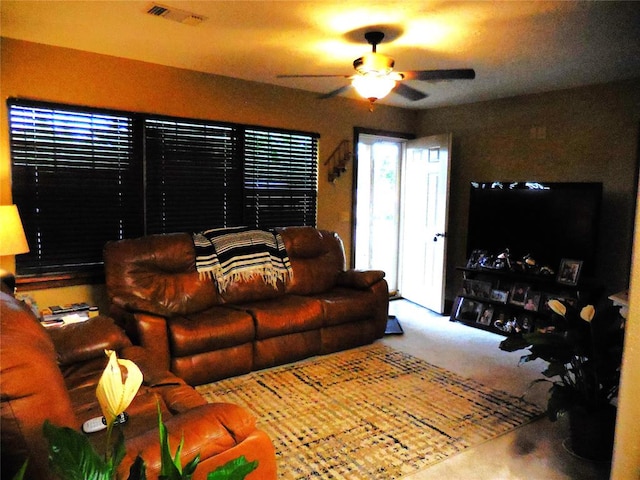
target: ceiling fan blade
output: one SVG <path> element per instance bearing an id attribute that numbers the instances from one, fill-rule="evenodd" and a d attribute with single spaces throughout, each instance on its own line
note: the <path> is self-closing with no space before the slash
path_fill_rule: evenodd
<path id="1" fill-rule="evenodd" d="M 337 89 L 332 91 L 321 95 L 317 98 L 322 99 L 327 99 L 332 98 L 341 94 L 352 88 L 352 84 L 347 84 Z"/>
<path id="2" fill-rule="evenodd" d="M 471 79 L 475 79 L 475 71 L 472 69 L 445 69 L 443 70 L 433 70 L 415 71 L 403 72 L 405 79 L 410 80 L 436 81 L 441 80 L 448 80 Z"/>
<path id="3" fill-rule="evenodd" d="M 408 86 L 402 83 L 399 83 L 394 91 L 396 93 L 412 101 L 416 101 L 421 100 L 428 97 L 428 95 L 418 90 Z"/>
<path id="4" fill-rule="evenodd" d="M 295 74 L 293 75 L 277 75 L 277 78 L 334 78 L 338 77 L 345 78 L 349 78 L 352 76 L 350 75 L 315 75 L 299 74 Z"/>

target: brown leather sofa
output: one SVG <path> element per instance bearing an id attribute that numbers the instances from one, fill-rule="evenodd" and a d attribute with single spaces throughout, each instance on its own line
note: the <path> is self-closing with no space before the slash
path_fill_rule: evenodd
<path id="1" fill-rule="evenodd" d="M 151 351 L 155 360 L 192 385 L 202 384 L 255 370 L 370 343 L 383 336 L 388 315 L 388 287 L 382 271 L 365 271 L 345 270 L 345 255 L 342 242 L 336 233 L 308 227 L 279 228 L 293 269 L 292 279 L 274 288 L 257 279 L 235 281 L 221 294 L 212 280 L 200 278 L 195 267 L 195 252 L 191 235 L 186 233 L 154 235 L 108 243 L 104 251 L 107 293 L 111 303 L 111 315 L 119 321 L 133 341 Z"/>
<path id="2" fill-rule="evenodd" d="M 275 451 L 269 437 L 255 426 L 255 419 L 245 410 L 235 405 L 221 403 L 209 404 L 192 388 L 181 379 L 157 366 L 155 361 L 140 347 L 134 346 L 112 319 L 101 315 L 82 323 L 45 331 L 36 318 L 22 303 L 5 293 L 0 293 L 0 351 L 1 477 L 10 479 L 28 457 L 29 461 L 26 479 L 46 480 L 54 478 L 48 465 L 47 442 L 41 431 L 46 418 L 55 425 L 79 429 L 84 421 L 102 414 L 95 395 L 98 380 L 106 364 L 105 348 L 119 351 L 119 357 L 132 359 L 144 374 L 143 384 L 127 412 L 130 418 L 123 426 L 127 455 L 120 467 L 120 478 L 127 478 L 129 468 L 138 453 L 146 461 L 148 478 L 157 478 L 160 464 L 157 407 L 159 403 L 168 431 L 173 454 L 184 434 L 183 465 L 200 451 L 201 461 L 194 478 L 205 479 L 208 472 L 229 461 L 243 455 L 250 461 L 258 460 L 260 466 L 246 478 L 257 480 L 276 478 Z M 98 452 L 105 452 L 105 431 L 88 435 Z"/>

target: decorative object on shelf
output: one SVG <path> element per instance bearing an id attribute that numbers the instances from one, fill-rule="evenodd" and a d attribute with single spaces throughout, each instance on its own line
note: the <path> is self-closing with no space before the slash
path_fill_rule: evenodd
<path id="1" fill-rule="evenodd" d="M 526 333 L 535 329 L 538 319 L 549 317 L 551 311 L 546 304 L 549 299 L 557 299 L 575 306 L 579 300 L 585 302 L 592 301 L 595 294 L 599 294 L 600 287 L 594 281 L 578 281 L 582 263 L 580 260 L 563 260 L 564 274 L 557 277 L 552 269 L 539 263 L 530 253 L 518 260 L 513 260 L 508 247 L 495 254 L 484 249 L 473 249 L 465 267 L 457 267 L 463 274 L 462 284 L 457 298 L 466 298 L 483 303 L 476 318 L 466 309 L 467 305 L 457 300 L 451 313 L 451 319 L 463 322 L 470 326 L 485 329 L 499 334 Z M 481 314 L 489 306 L 494 306 L 492 320 L 489 324 Z M 461 305 L 465 308 L 458 312 Z M 562 282 L 557 281 L 560 276 Z"/>
<path id="2" fill-rule="evenodd" d="M 464 279 L 463 282 L 463 291 L 462 289 L 464 295 L 480 299 L 489 299 L 491 294 L 491 284 L 492 283 L 478 280 Z"/>
<path id="3" fill-rule="evenodd" d="M 453 309 L 454 315 L 454 319 L 458 320 L 474 322 L 478 321 L 485 305 L 478 301 L 472 300 L 465 297 L 458 297 Z"/>
<path id="4" fill-rule="evenodd" d="M 539 306 L 542 294 L 540 292 L 528 290 L 523 308 L 530 311 L 538 311 Z"/>
<path id="5" fill-rule="evenodd" d="M 615 407 L 610 403 L 618 391 L 623 339 L 622 320 L 614 307 L 604 305 L 596 310 L 593 305 L 577 306 L 552 298 L 548 303 L 552 313 L 546 325 L 539 325 L 535 332 L 509 336 L 499 344 L 501 350 L 510 352 L 528 348 L 530 353 L 521 357 L 520 364 L 540 358 L 549 364 L 542 373 L 544 377 L 531 383 L 547 382 L 551 384 L 547 407 L 547 415 L 552 422 L 562 414 L 568 411 L 572 432 L 567 448 L 577 455 L 596 460 L 605 460 L 611 457 L 615 419 Z"/>
<path id="6" fill-rule="evenodd" d="M 579 277 L 583 262 L 579 260 L 562 259 L 561 261 L 557 279 L 558 283 L 566 285 L 577 285 L 578 283 Z"/>
<path id="7" fill-rule="evenodd" d="M 524 307 L 526 298 L 530 287 L 528 285 L 519 283 L 514 283 L 510 295 L 510 303 L 516 305 Z"/>
<path id="8" fill-rule="evenodd" d="M 509 296 L 509 291 L 504 290 L 492 289 L 491 293 L 490 294 L 490 300 L 493 301 L 504 304 L 506 304 L 508 300 Z"/>
<path id="9" fill-rule="evenodd" d="M 467 262 L 466 268 L 471 269 L 485 269 L 500 270 L 526 274 L 531 275 L 553 275 L 554 271 L 548 266 L 540 266 L 531 254 L 525 255 L 521 260 L 515 261 L 512 260 L 509 248 L 507 248 L 497 254 L 493 255 L 486 250 L 473 250 Z"/>
<path id="10" fill-rule="evenodd" d="M 496 257 L 494 261 L 493 268 L 498 269 L 506 269 L 511 270 L 512 266 L 509 249 L 508 248 L 503 251 L 499 253 Z"/>
<path id="11" fill-rule="evenodd" d="M 352 157 L 352 152 L 349 140 L 342 140 L 340 143 L 332 153 L 324 164 L 324 165 L 328 165 L 328 181 L 333 184 L 342 174 L 346 172 L 346 166 Z"/>
<path id="12" fill-rule="evenodd" d="M 491 325 L 491 323 L 494 313 L 494 307 L 490 305 L 489 306 L 485 306 L 480 316 L 477 321 L 481 324 L 484 325 Z"/>
<path id="13" fill-rule="evenodd" d="M 467 262 L 466 268 L 472 269 L 479 268 L 485 263 L 485 260 L 488 255 L 488 251 L 479 249 L 473 251 L 470 256 Z"/>

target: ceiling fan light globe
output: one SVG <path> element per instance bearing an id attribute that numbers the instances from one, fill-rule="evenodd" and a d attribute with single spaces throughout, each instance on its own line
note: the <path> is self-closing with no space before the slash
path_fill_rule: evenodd
<path id="1" fill-rule="evenodd" d="M 372 75 L 362 75 L 356 76 L 351 83 L 361 97 L 368 99 L 372 102 L 378 99 L 386 97 L 396 85 L 396 81 L 386 76 Z"/>

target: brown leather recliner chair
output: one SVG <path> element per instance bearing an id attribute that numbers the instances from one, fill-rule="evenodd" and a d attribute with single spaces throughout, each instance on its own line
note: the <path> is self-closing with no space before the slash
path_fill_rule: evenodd
<path id="1" fill-rule="evenodd" d="M 185 444 L 181 456 L 184 464 L 200 452 L 201 461 L 194 478 L 205 479 L 208 472 L 229 461 L 243 455 L 250 461 L 258 460 L 260 466 L 246 478 L 257 480 L 276 478 L 275 450 L 267 434 L 256 428 L 254 417 L 239 406 L 221 403 L 209 404 L 180 378 L 156 366 L 154 360 L 140 347 L 132 346 L 129 340 L 110 318 L 102 316 L 54 330 L 45 330 L 31 312 L 20 302 L 5 293 L 0 293 L 0 403 L 1 477 L 10 479 L 26 460 L 30 460 L 26 478 L 44 480 L 54 478 L 48 465 L 47 442 L 41 431 L 46 418 L 55 425 L 79 429 L 84 421 L 102 415 L 95 394 L 98 380 L 106 364 L 105 348 L 118 351 L 120 357 L 132 360 L 139 366 L 144 376 L 143 384 L 127 412 L 130 418 L 122 427 L 128 454 L 120 466 L 119 478 L 127 478 L 129 467 L 139 453 L 146 462 L 148 478 L 157 478 L 160 462 L 157 405 L 161 408 L 163 419 L 169 430 L 170 445 L 174 451 L 183 435 Z M 88 435 L 98 452 L 105 452 L 105 431 Z"/>
<path id="2" fill-rule="evenodd" d="M 186 233 L 155 235 L 107 243 L 104 252 L 106 283 L 111 315 L 123 326 L 132 340 L 149 350 L 156 361 L 192 385 L 197 385 L 315 355 L 329 353 L 370 343 L 383 336 L 387 322 L 389 294 L 383 271 L 345 270 L 346 259 L 342 242 L 336 233 L 309 227 L 279 228 L 294 272 L 291 280 L 274 288 L 260 279 L 236 280 L 221 294 L 212 280 L 200 277 L 195 267 L 195 251 L 191 235 Z"/>

